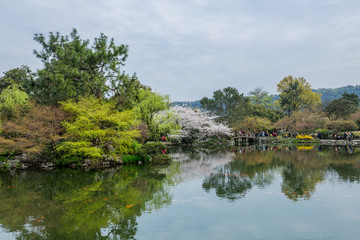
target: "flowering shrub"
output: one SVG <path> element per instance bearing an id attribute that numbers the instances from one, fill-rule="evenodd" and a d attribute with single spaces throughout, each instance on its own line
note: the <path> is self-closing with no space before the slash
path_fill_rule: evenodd
<path id="1" fill-rule="evenodd" d="M 298 135 L 297 134 L 296 139 L 303 140 L 313 140 L 313 137 L 308 135 Z"/>
<path id="2" fill-rule="evenodd" d="M 201 111 L 192 109 L 188 107 L 175 106 L 170 109 L 176 117 L 176 122 L 178 122 L 182 130 L 178 130 L 176 134 L 169 135 L 172 142 L 176 142 L 188 144 L 197 143 L 213 143 L 220 140 L 227 139 L 231 134 L 231 129 L 223 124 L 217 123 L 213 120 L 217 117 L 211 116 L 206 112 Z"/>

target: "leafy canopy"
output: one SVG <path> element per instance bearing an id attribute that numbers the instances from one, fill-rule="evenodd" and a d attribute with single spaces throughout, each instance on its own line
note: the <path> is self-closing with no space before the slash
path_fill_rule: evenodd
<path id="1" fill-rule="evenodd" d="M 344 92 L 341 98 L 336 99 L 332 101 L 324 107 L 324 111 L 328 118 L 333 121 L 336 120 L 349 118 L 350 114 L 354 113 L 358 110 L 359 106 L 359 97 L 355 94 L 353 93 L 351 94 Z"/>
<path id="2" fill-rule="evenodd" d="M 120 71 L 120 67 L 123 66 L 127 56 L 128 46 L 124 45 L 116 45 L 114 39 L 109 39 L 104 34 L 100 34 L 99 38 L 95 38 L 91 46 L 89 40 L 82 40 L 78 34 L 76 29 L 73 29 L 69 36 L 62 36 L 59 32 L 55 33 L 50 32 L 48 40 L 46 40 L 43 34 L 35 34 L 34 40 L 39 43 L 42 47 L 41 51 L 34 50 L 34 53 L 43 63 L 45 67 L 37 72 L 38 77 L 32 82 L 34 87 L 33 92 L 39 102 L 47 104 L 56 104 L 61 101 L 91 94 L 98 98 L 102 98 L 107 96 L 114 92 L 122 83 L 123 79 L 128 77 L 126 74 Z"/>
<path id="3" fill-rule="evenodd" d="M 319 94 L 311 91 L 311 85 L 307 82 L 305 78 L 301 77 L 299 78 L 295 78 L 292 76 L 288 76 L 283 79 L 277 85 L 277 90 L 280 94 L 280 98 L 279 98 L 278 102 L 280 106 L 289 117 L 293 112 L 297 112 L 301 110 L 311 110 L 317 108 L 321 103 L 321 99 Z"/>
<path id="4" fill-rule="evenodd" d="M 159 128 L 161 123 L 166 120 L 158 121 L 155 118 L 157 113 L 161 111 L 167 110 L 169 108 L 170 104 L 169 96 L 165 96 L 152 92 L 149 90 L 141 90 L 139 96 L 141 100 L 137 106 L 137 110 L 140 116 L 141 121 L 145 123 L 148 129 L 148 133 L 151 140 L 159 140 L 160 136 Z"/>
<path id="5" fill-rule="evenodd" d="M 81 97 L 79 101 L 69 100 L 62 103 L 64 110 L 72 114 L 74 119 L 63 123 L 66 130 L 67 141 L 64 142 L 57 147 L 57 151 L 64 153 L 68 156 L 77 156 L 95 158 L 101 158 L 103 154 L 124 154 L 133 153 L 138 146 L 136 139 L 141 134 L 137 128 L 139 123 L 136 118 L 134 110 L 129 110 L 121 112 L 114 110 L 114 104 L 97 99 L 94 97 Z"/>
<path id="6" fill-rule="evenodd" d="M 227 87 L 222 90 L 218 90 L 213 93 L 213 98 L 211 99 L 205 97 L 200 100 L 201 104 L 204 109 L 219 117 L 218 121 L 226 123 L 232 126 L 246 115 L 247 115 L 249 111 L 250 103 L 249 98 L 239 93 L 237 89 L 232 87 Z"/>

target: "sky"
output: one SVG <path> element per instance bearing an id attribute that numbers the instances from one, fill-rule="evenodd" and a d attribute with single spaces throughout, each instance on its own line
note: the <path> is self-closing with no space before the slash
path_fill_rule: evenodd
<path id="1" fill-rule="evenodd" d="M 272 94 L 276 93 L 276 86 L 285 76 L 303 77 L 311 84 L 312 88 L 331 88 L 360 84 L 360 0 L 354 0 L 181 0 L 10 0 L 2 0 L 0 4 L 0 76 L 6 71 L 26 64 L 34 71 L 43 67 L 41 61 L 34 56 L 33 49 L 41 50 L 40 45 L 32 39 L 35 33 L 41 33 L 48 37 L 49 32 L 59 32 L 63 35 L 69 35 L 72 29 L 76 28 L 81 38 L 91 40 L 103 33 L 119 44 L 129 45 L 129 55 L 123 70 L 130 74 L 136 73 L 140 81 L 158 93 L 170 95 L 171 101 L 191 101 L 212 96 L 213 92 L 230 86 L 238 89 L 240 93 L 246 94 L 257 87 L 261 87 Z"/>

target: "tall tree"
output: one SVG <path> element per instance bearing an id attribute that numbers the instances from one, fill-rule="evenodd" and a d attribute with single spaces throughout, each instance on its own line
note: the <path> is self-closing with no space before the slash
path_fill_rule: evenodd
<path id="1" fill-rule="evenodd" d="M 4 74 L 0 79 L 0 92 L 10 86 L 15 85 L 21 90 L 26 92 L 28 93 L 28 95 L 31 90 L 31 86 L 30 86 L 32 78 L 33 78 L 33 74 L 28 66 L 21 66 L 21 67 L 8 70 L 8 71 L 4 72 Z"/>
<path id="2" fill-rule="evenodd" d="M 217 119 L 230 125 L 233 125 L 247 115 L 249 110 L 250 104 L 249 98 L 243 94 L 239 94 L 238 90 L 232 87 L 227 87 L 222 90 L 218 90 L 213 93 L 213 98 L 211 99 L 205 97 L 200 100 L 201 104 L 204 109 L 220 117 Z"/>
<path id="3" fill-rule="evenodd" d="M 78 34 L 76 29 L 73 29 L 69 36 L 62 36 L 59 32 L 55 33 L 50 32 L 48 40 L 46 40 L 43 34 L 35 34 L 34 40 L 39 43 L 42 47 L 41 51 L 34 50 L 34 54 L 43 62 L 44 68 L 37 73 L 38 77 L 34 82 L 34 89 L 33 93 L 41 103 L 54 104 L 67 99 L 91 94 L 99 98 L 107 96 L 117 89 L 122 83 L 125 73 L 120 71 L 120 67 L 123 66 L 128 55 L 128 46 L 124 45 L 116 45 L 114 39 L 108 39 L 108 37 L 101 33 L 99 37 L 95 39 L 91 46 L 89 40 L 82 40 Z"/>
<path id="4" fill-rule="evenodd" d="M 359 106 L 359 97 L 355 94 L 354 93 L 350 94 L 345 92 L 346 93 L 343 93 L 342 97 L 334 100 L 329 103 L 324 107 L 324 111 L 328 118 L 333 121 L 333 120 L 344 119 L 348 118 L 351 113 L 355 113 L 358 110 Z"/>
<path id="5" fill-rule="evenodd" d="M 258 87 L 253 90 L 249 92 L 249 97 L 251 102 L 256 105 L 262 105 L 266 107 L 268 107 L 270 104 L 271 106 L 271 97 L 270 97 L 268 92 L 266 91 L 261 87 Z"/>
<path id="6" fill-rule="evenodd" d="M 288 76 L 283 79 L 280 82 L 277 86 L 277 90 L 280 94 L 280 97 L 278 101 L 280 106 L 289 117 L 293 112 L 295 112 L 302 110 L 311 110 L 321 105 L 321 99 L 319 94 L 312 92 L 310 84 L 303 77 L 297 78 L 292 77 L 294 76 Z"/>

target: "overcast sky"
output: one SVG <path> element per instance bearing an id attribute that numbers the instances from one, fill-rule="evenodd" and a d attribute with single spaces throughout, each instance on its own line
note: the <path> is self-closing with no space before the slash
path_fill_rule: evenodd
<path id="1" fill-rule="evenodd" d="M 124 70 L 130 74 L 136 72 L 141 82 L 152 87 L 157 92 L 170 95 L 171 100 L 198 100 L 205 96 L 210 97 L 215 90 L 231 86 L 246 94 L 257 87 L 262 87 L 271 93 L 276 93 L 276 84 L 287 75 L 306 78 L 313 88 L 329 88 L 360 84 L 360 0 L 183 0 L 21 0 L 1 0 L 0 5 L 0 73 L 22 65 L 28 65 L 33 71 L 42 67 L 41 61 L 33 55 L 33 50 L 41 47 L 33 39 L 35 33 L 43 33 L 47 37 L 49 32 L 59 32 L 63 35 L 68 35 L 74 27 L 83 39 L 93 39 L 102 33 L 115 39 L 116 43 L 129 45 L 129 55 Z"/>

